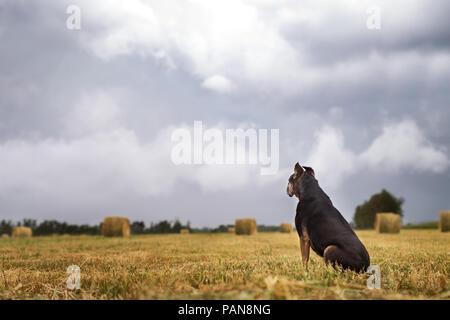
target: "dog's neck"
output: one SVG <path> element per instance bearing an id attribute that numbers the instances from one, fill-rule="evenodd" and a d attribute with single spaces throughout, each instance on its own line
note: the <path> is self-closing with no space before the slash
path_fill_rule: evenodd
<path id="1" fill-rule="evenodd" d="M 296 194 L 299 200 L 299 204 L 303 204 L 302 205 L 314 200 L 328 201 L 332 204 L 331 200 L 325 192 L 320 187 L 317 180 L 312 176 L 306 173 L 301 179 L 299 184 L 296 187 Z"/>
<path id="2" fill-rule="evenodd" d="M 316 195 L 316 191 L 318 187 L 320 190 L 320 188 L 317 181 L 314 177 L 309 174 L 305 172 L 301 178 L 300 177 L 300 182 L 296 187 L 295 192 L 299 202 L 304 202 L 312 198 L 315 193 Z"/>

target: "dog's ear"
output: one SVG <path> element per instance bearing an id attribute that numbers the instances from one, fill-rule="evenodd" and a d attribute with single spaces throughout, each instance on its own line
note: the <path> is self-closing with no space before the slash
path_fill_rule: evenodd
<path id="1" fill-rule="evenodd" d="M 294 170 L 294 174 L 295 172 L 296 176 L 301 176 L 299 175 L 303 174 L 304 170 L 302 167 L 303 166 L 300 166 L 298 162 L 295 165 Z"/>
<path id="2" fill-rule="evenodd" d="M 305 170 L 305 171 L 314 177 L 315 177 L 315 173 L 313 168 L 312 167 L 302 166 Z"/>

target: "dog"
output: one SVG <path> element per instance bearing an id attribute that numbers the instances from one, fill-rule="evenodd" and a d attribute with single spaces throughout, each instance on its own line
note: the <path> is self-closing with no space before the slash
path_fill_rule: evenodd
<path id="1" fill-rule="evenodd" d="M 295 224 L 300 240 L 300 247 L 303 262 L 307 269 L 309 258 L 310 248 L 320 256 L 324 258 L 325 262 L 335 267 L 340 266 L 344 269 L 349 269 L 358 272 L 366 271 L 370 264 L 370 257 L 365 247 L 359 239 L 349 224 L 340 213 L 333 205 L 330 199 L 324 191 L 320 187 L 316 179 L 314 170 L 310 167 L 303 167 L 296 163 L 294 169 L 294 173 L 289 177 L 287 189 L 287 194 L 291 197 L 295 195 L 299 200 L 296 211 Z"/>

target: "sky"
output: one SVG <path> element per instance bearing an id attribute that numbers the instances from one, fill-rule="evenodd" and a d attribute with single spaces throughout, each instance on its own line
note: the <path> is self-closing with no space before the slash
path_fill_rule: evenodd
<path id="1" fill-rule="evenodd" d="M 72 223 L 98 224 L 105 216 L 117 215 L 147 222 L 179 219 L 196 227 L 232 224 L 237 217 L 254 217 L 259 224 L 276 225 L 282 222 L 293 222 L 297 202 L 286 195 L 287 180 L 296 162 L 313 167 L 319 183 L 345 218 L 351 222 L 356 206 L 384 188 L 405 200 L 403 223 L 436 221 L 440 210 L 450 210 L 450 89 L 450 3 L 446 1 L 319 1 L 257 0 L 200 1 L 101 0 L 50 1 L 0 0 L 0 219 L 55 219 Z M 274 175 L 261 175 L 259 164 L 175 164 L 170 157 L 173 149 L 172 133 L 179 128 L 193 130 L 194 121 L 201 121 L 205 129 L 279 129 L 279 169 Z M 79 29 L 74 23 L 77 13 L 70 5 L 79 9 Z"/>

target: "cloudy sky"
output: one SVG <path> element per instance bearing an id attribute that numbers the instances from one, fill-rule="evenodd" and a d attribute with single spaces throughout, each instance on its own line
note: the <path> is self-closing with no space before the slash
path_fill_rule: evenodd
<path id="1" fill-rule="evenodd" d="M 149 222 L 177 218 L 196 227 L 233 223 L 236 217 L 255 217 L 262 225 L 294 220 L 296 201 L 285 194 L 287 179 L 296 161 L 314 168 L 321 185 L 347 220 L 351 221 L 355 206 L 383 188 L 405 199 L 405 223 L 437 220 L 439 210 L 450 210 L 450 87 L 450 4 L 446 1 L 304 1 L 262 0 L 192 1 L 108 0 L 41 1 L 0 0 L 0 219 L 56 219 L 76 223 L 98 223 L 106 215 L 120 215 Z M 280 169 L 276 175 L 260 176 L 259 165 L 175 165 L 171 160 L 171 133 L 179 127 L 192 129 L 195 120 L 202 120 L 204 128 L 231 128 L 279 129 Z M 72 4 L 81 9 L 81 29 L 67 29 L 68 7 Z M 380 29 L 368 29 L 367 22 L 373 13 L 372 6 L 380 10 Z"/>

